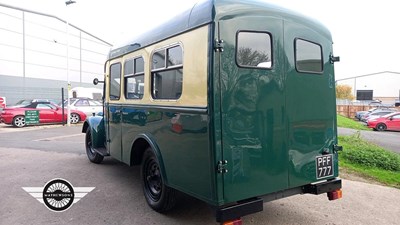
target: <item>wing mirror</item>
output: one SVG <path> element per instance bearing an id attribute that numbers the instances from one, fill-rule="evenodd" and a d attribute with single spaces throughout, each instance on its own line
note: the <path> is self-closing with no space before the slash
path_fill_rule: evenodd
<path id="1" fill-rule="evenodd" d="M 104 81 L 99 81 L 98 77 L 97 79 L 96 77 L 93 81 L 93 84 L 96 85 L 99 83 L 104 83 Z"/>

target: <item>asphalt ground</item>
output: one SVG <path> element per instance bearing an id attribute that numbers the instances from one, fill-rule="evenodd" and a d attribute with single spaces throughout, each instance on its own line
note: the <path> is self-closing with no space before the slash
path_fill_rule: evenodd
<path id="1" fill-rule="evenodd" d="M 216 224 L 212 211 L 208 205 L 191 197 L 185 196 L 181 199 L 176 209 L 165 215 L 154 212 L 147 206 L 142 191 L 140 179 L 140 169 L 136 167 L 130 167 L 111 158 L 106 158 L 102 164 L 98 165 L 89 162 L 84 152 L 84 136 L 80 134 L 81 125 L 67 127 L 57 126 L 49 126 L 29 127 L 25 129 L 5 128 L 0 128 L 0 225 L 22 224 L 164 224 Z M 399 224 L 400 218 L 400 190 L 368 183 L 343 179 L 343 198 L 335 201 L 328 201 L 326 195 L 300 195 L 265 203 L 263 212 L 258 213 L 243 217 L 243 224 L 356 224 Z M 28 193 L 21 187 L 43 187 L 50 179 L 61 178 L 68 180 L 74 187 L 96 187 L 89 193 L 65 212 L 52 212 Z"/>

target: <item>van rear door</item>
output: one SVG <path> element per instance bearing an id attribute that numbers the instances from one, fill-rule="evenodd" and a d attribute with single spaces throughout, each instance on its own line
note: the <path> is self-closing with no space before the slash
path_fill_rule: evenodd
<path id="1" fill-rule="evenodd" d="M 336 130 L 335 87 L 333 65 L 330 61 L 330 57 L 332 54 L 332 42 L 328 31 L 320 30 L 316 31 L 309 25 L 305 26 L 298 21 L 285 21 L 285 50 L 289 60 L 287 71 L 288 71 L 285 90 L 286 96 L 286 111 L 288 126 L 289 180 L 289 187 L 295 187 L 331 177 L 335 174 L 337 175 L 337 154 L 332 154 L 334 144 L 336 144 L 337 134 Z"/>
<path id="2" fill-rule="evenodd" d="M 288 187 L 288 160 L 286 136 L 284 81 L 285 77 L 284 64 L 285 60 L 283 46 L 283 21 L 275 17 L 263 17 L 249 15 L 245 16 L 225 18 L 219 21 L 218 40 L 223 50 L 220 54 L 220 71 L 222 127 L 222 153 L 223 161 L 219 168 L 225 168 L 223 177 L 224 200 L 228 202 L 236 201 L 285 189 Z"/>

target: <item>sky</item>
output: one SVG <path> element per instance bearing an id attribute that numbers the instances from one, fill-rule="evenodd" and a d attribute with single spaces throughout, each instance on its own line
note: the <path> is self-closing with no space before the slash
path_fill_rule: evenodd
<path id="1" fill-rule="evenodd" d="M 393 0 L 386 0 L 374 1 L 370 0 L 360 1 L 338 0 L 333 1 L 317 0 L 264 0 L 266 1 L 298 12 L 309 17 L 319 20 L 323 24 L 331 31 L 334 43 L 334 54 L 340 57 L 340 62 L 335 64 L 336 79 L 340 79 L 373 73 L 384 71 L 400 72 L 400 29 L 398 23 L 400 19 L 397 1 Z M 143 32 L 148 30 L 194 5 L 199 0 L 148 0 L 144 1 L 122 0 L 103 1 L 95 0 L 78 0 L 67 7 L 64 0 L 0 0 L 1 3 L 49 14 L 54 15 L 62 19 L 67 19 L 72 24 L 100 38 L 113 44 L 117 44 L 123 42 L 131 37 L 136 36 L 138 31 Z"/>

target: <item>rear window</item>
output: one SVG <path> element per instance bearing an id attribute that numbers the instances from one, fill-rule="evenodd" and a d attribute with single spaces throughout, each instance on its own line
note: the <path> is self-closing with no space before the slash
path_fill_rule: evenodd
<path id="1" fill-rule="evenodd" d="M 311 73 L 322 73 L 323 71 L 322 48 L 320 45 L 312 42 L 300 39 L 296 39 L 295 42 L 295 50 L 296 68 L 298 72 Z"/>
<path id="2" fill-rule="evenodd" d="M 241 67 L 254 68 L 271 68 L 272 64 L 272 41 L 271 37 L 269 33 L 252 31 L 241 31 L 237 33 L 237 38 L 236 61 L 237 65 Z"/>

